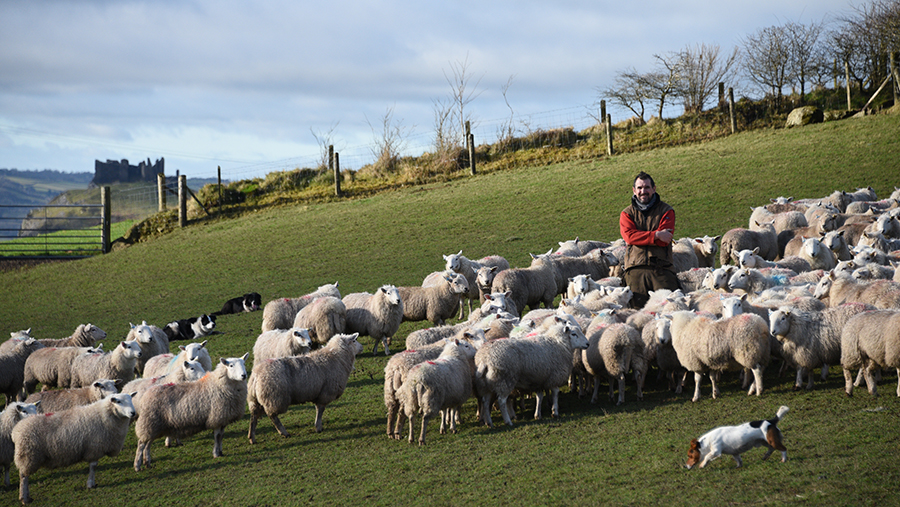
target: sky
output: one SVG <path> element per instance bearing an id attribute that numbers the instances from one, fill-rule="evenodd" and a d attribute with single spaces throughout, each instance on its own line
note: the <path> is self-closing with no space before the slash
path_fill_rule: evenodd
<path id="1" fill-rule="evenodd" d="M 418 155 L 430 149 L 435 129 L 435 105 L 451 95 L 454 72 L 464 68 L 472 98 L 466 109 L 472 116 L 476 143 L 491 142 L 504 122 L 511 118 L 520 135 L 529 129 L 572 126 L 579 130 L 592 125 L 600 94 L 624 68 L 651 71 L 654 54 L 667 54 L 698 43 L 715 44 L 728 51 L 758 29 L 791 21 L 830 21 L 850 13 L 860 0 L 786 0 L 580 1 L 417 1 L 371 2 L 335 0 L 329 2 L 198 0 L 117 1 L 113 0 L 0 1 L 0 168 L 53 169 L 68 172 L 93 172 L 94 160 L 127 159 L 132 163 L 164 157 L 167 175 L 178 171 L 193 178 L 215 177 L 219 166 L 225 179 L 247 179 L 274 171 L 316 166 L 322 155 L 321 140 L 330 140 L 340 154 L 341 168 L 357 169 L 372 160 L 372 148 L 386 121 L 401 134 L 405 154 Z M 632 115 L 609 105 L 614 122 Z M 667 110 L 665 116 L 678 116 L 678 107 Z"/>

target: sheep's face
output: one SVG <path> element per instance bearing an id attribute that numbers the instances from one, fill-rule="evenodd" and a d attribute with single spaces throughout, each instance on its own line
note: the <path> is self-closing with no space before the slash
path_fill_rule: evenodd
<path id="1" fill-rule="evenodd" d="M 380 290 L 391 305 L 400 305 L 401 299 L 399 292 L 394 285 L 380 287 Z"/>
<path id="2" fill-rule="evenodd" d="M 564 333 L 567 338 L 572 349 L 586 349 L 589 344 L 587 339 L 579 326 L 573 326 L 567 323 L 564 327 Z"/>
<path id="3" fill-rule="evenodd" d="M 728 297 L 721 300 L 722 304 L 722 318 L 729 318 L 743 313 L 742 299 L 733 295 L 732 297 Z"/>
<path id="4" fill-rule="evenodd" d="M 204 376 L 206 372 L 201 363 L 195 360 L 185 360 L 182 364 L 182 370 L 187 381 L 193 381 L 198 380 Z"/>
<path id="5" fill-rule="evenodd" d="M 461 250 L 460 253 L 448 255 L 444 255 L 443 257 L 445 261 L 445 269 L 456 272 L 460 272 L 461 268 L 461 260 L 460 258 L 461 254 Z"/>
<path id="6" fill-rule="evenodd" d="M 769 323 L 770 333 L 780 341 L 785 341 L 791 326 L 791 315 L 789 311 L 779 309 L 775 311 L 770 311 L 769 316 Z"/>
<path id="7" fill-rule="evenodd" d="M 834 272 L 826 276 L 823 276 L 817 284 L 813 296 L 818 299 L 823 299 L 829 295 L 834 279 Z"/>
<path id="8" fill-rule="evenodd" d="M 722 236 L 711 237 L 706 235 L 702 238 L 696 238 L 694 241 L 700 244 L 700 249 L 701 253 L 705 256 L 710 256 L 715 255 L 718 251 L 718 246 L 716 242 Z"/>
<path id="9" fill-rule="evenodd" d="M 200 351 L 204 348 L 207 341 L 199 343 L 191 343 L 185 346 L 178 347 L 185 352 L 185 358 L 191 361 L 195 361 L 200 359 L 201 355 Z"/>
<path id="10" fill-rule="evenodd" d="M 295 328 L 292 333 L 292 338 L 297 346 L 302 349 L 310 350 L 311 346 L 311 340 L 308 329 L 304 328 Z"/>
<path id="11" fill-rule="evenodd" d="M 818 239 L 814 238 L 808 238 L 803 241 L 802 249 L 809 258 L 813 259 L 817 258 L 821 255 L 822 247 L 822 243 Z"/>
<path id="12" fill-rule="evenodd" d="M 657 339 L 661 345 L 666 345 L 671 344 L 672 339 L 671 334 L 671 320 L 664 318 L 656 318 L 653 322 L 656 327 L 655 334 Z"/>
<path id="13" fill-rule="evenodd" d="M 38 404 L 30 403 L 12 402 L 8 408 L 14 407 L 15 413 L 15 420 L 19 421 L 30 416 L 38 414 Z"/>
<path id="14" fill-rule="evenodd" d="M 103 330 L 98 327 L 93 325 L 89 323 L 85 327 L 85 329 L 94 341 L 95 342 L 103 340 L 107 337 L 107 333 Z"/>
<path id="15" fill-rule="evenodd" d="M 504 293 L 493 293 L 485 296 L 488 308 L 483 310 L 483 312 L 492 313 L 498 313 L 500 312 L 509 311 L 510 305 L 509 299 L 512 293 L 508 291 Z"/>
<path id="16" fill-rule="evenodd" d="M 342 335 L 342 339 L 348 347 L 352 350 L 354 355 L 357 355 L 363 351 L 363 346 L 358 340 L 359 333 L 354 333 L 349 335 Z"/>
<path id="17" fill-rule="evenodd" d="M 133 326 L 133 333 L 136 341 L 142 343 L 147 344 L 151 343 L 153 339 L 153 335 L 152 331 L 148 325 L 145 322 L 137 326 Z"/>
<path id="18" fill-rule="evenodd" d="M 851 275 L 859 267 L 854 261 L 851 260 L 847 261 L 840 261 L 836 266 L 833 271 L 836 275 Z"/>
<path id="19" fill-rule="evenodd" d="M 479 286 L 484 287 L 490 287 L 495 277 L 497 268 L 494 266 L 490 267 L 484 266 L 477 271 L 476 279 Z"/>
<path id="20" fill-rule="evenodd" d="M 750 284 L 750 271 L 747 269 L 740 269 L 732 275 L 728 281 L 728 287 L 733 290 L 736 289 L 742 289 L 746 290 Z"/>
<path id="21" fill-rule="evenodd" d="M 737 255 L 738 265 L 742 268 L 754 268 L 758 267 L 756 257 L 753 251 L 745 249 L 740 251 Z"/>
<path id="22" fill-rule="evenodd" d="M 821 241 L 823 245 L 831 250 L 837 254 L 847 245 L 842 232 L 830 231 L 825 235 Z"/>
<path id="23" fill-rule="evenodd" d="M 451 292 L 455 294 L 466 294 L 469 290 L 468 283 L 465 277 L 461 275 L 457 274 L 456 275 L 448 278 L 447 280 L 451 288 Z"/>
<path id="24" fill-rule="evenodd" d="M 99 380 L 95 381 L 91 384 L 92 389 L 96 390 L 99 394 L 99 398 L 102 399 L 107 397 L 118 393 L 118 390 L 116 386 L 116 382 L 114 380 L 104 379 Z"/>
<path id="25" fill-rule="evenodd" d="M 122 393 L 118 393 L 112 395 L 107 398 L 111 410 L 117 417 L 130 419 L 134 417 L 136 413 L 133 403 L 132 397 L 130 394 Z"/>
<path id="26" fill-rule="evenodd" d="M 226 374 L 229 379 L 236 381 L 243 381 L 247 379 L 247 373 L 245 363 L 250 353 L 247 353 L 241 357 L 224 358 L 220 358 L 220 362 L 226 366 Z"/>
<path id="27" fill-rule="evenodd" d="M 140 347 L 138 343 L 134 341 L 125 341 L 120 343 L 120 345 L 124 350 L 124 357 L 128 358 L 132 358 L 136 359 L 141 357 L 142 353 Z"/>

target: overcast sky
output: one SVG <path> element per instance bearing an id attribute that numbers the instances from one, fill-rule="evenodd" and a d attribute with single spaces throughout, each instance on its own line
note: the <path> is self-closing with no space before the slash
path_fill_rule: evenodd
<path id="1" fill-rule="evenodd" d="M 500 121 L 511 117 L 500 89 L 513 77 L 506 95 L 520 128 L 589 127 L 591 105 L 598 100 L 598 89 L 610 85 L 617 71 L 630 67 L 650 71 L 655 53 L 668 53 L 696 43 L 718 44 L 727 51 L 757 29 L 789 21 L 827 21 L 851 12 L 859 0 L 828 0 L 546 1 L 368 2 L 339 0 L 327 2 L 198 0 L 194 1 L 0 1 L 0 168 L 55 169 L 71 172 L 93 172 L 95 159 L 128 159 L 132 163 L 165 156 L 168 175 L 178 169 L 191 177 L 211 177 L 221 165 L 224 178 L 241 179 L 277 170 L 314 166 L 320 154 L 314 133 L 322 137 L 330 133 L 344 167 L 357 168 L 371 159 L 372 125 L 378 130 L 388 109 L 405 134 L 408 150 L 417 155 L 428 148 L 434 128 L 434 103 L 451 93 L 447 78 L 464 62 L 477 96 L 469 106 L 476 122 L 476 143 L 490 141 Z M 610 109 L 615 119 L 625 118 L 625 111 Z"/>

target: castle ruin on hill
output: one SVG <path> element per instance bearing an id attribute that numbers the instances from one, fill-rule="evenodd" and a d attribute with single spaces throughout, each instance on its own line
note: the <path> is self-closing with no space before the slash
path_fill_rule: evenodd
<path id="1" fill-rule="evenodd" d="M 95 159 L 95 175 L 89 186 L 92 187 L 115 183 L 122 183 L 146 181 L 149 182 L 157 182 L 157 173 L 164 173 L 164 158 L 160 158 L 152 165 L 149 158 L 145 161 L 141 161 L 137 166 L 129 164 L 127 158 L 120 161 L 110 160 L 103 162 Z"/>

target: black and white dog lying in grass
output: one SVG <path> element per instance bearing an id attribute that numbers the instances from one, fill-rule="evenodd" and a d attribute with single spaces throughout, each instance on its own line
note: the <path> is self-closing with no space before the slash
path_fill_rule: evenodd
<path id="1" fill-rule="evenodd" d="M 782 444 L 783 436 L 777 424 L 789 410 L 787 406 L 780 406 L 774 418 L 767 420 L 747 422 L 736 426 L 722 426 L 709 431 L 698 439 L 692 439 L 688 453 L 687 469 L 691 468 L 698 463 L 701 469 L 712 460 L 724 454 L 732 455 L 738 467 L 742 466 L 741 454 L 753 448 L 763 446 L 768 448 L 763 458 L 768 458 L 776 449 L 782 453 L 782 462 L 787 462 L 787 448 Z"/>
<path id="2" fill-rule="evenodd" d="M 170 341 L 183 340 L 191 340 L 213 334 L 217 333 L 215 330 L 215 316 L 206 314 L 195 318 L 185 319 L 171 322 L 165 326 L 164 331 Z"/>
<path id="3" fill-rule="evenodd" d="M 226 301 L 221 310 L 210 314 L 213 316 L 255 311 L 260 309 L 261 305 L 261 297 L 259 293 L 252 292 Z"/>

